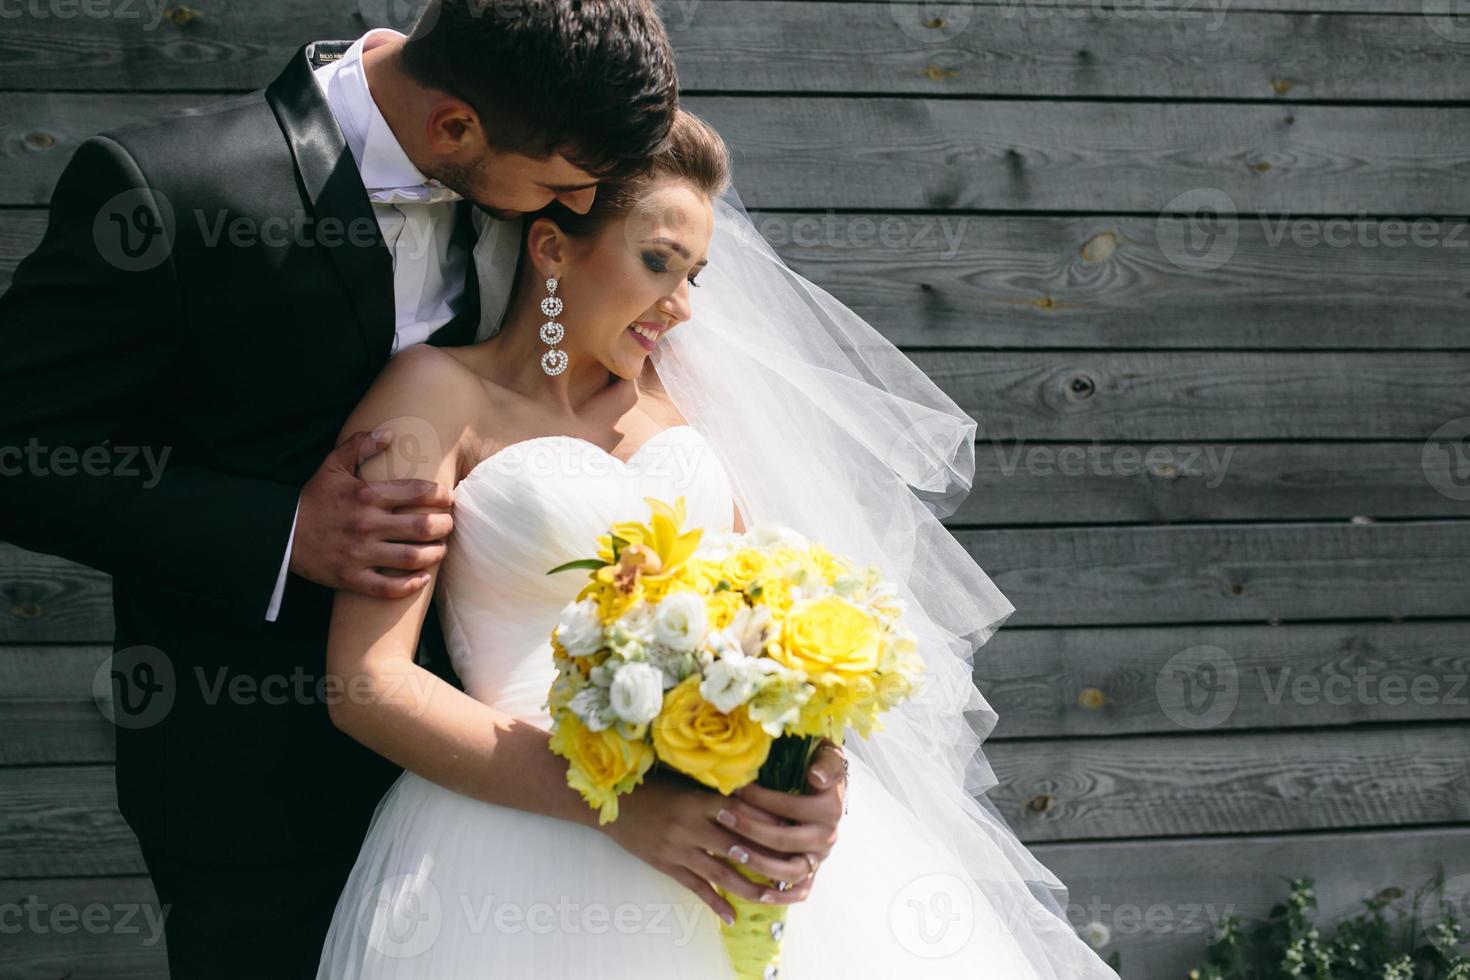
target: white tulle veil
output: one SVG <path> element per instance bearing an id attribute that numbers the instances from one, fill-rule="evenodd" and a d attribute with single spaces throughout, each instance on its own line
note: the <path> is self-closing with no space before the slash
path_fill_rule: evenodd
<path id="1" fill-rule="evenodd" d="M 997 718 L 972 679 L 974 653 L 1015 609 L 939 519 L 952 514 L 971 489 L 977 424 L 875 328 L 826 292 L 790 269 L 763 240 L 733 188 L 714 203 L 715 225 L 690 320 L 664 337 L 651 356 L 659 380 L 685 419 L 707 439 L 732 480 L 735 500 L 746 525 L 780 522 L 860 563 L 876 562 L 899 587 L 925 659 L 927 679 L 918 695 L 883 717 L 885 730 L 866 739 L 850 734 L 845 750 L 863 762 L 957 860 L 982 894 L 1007 921 L 1041 978 L 1116 977 L 1080 940 L 1065 919 L 1066 889 L 1018 840 L 984 793 L 998 782 L 980 747 Z"/>

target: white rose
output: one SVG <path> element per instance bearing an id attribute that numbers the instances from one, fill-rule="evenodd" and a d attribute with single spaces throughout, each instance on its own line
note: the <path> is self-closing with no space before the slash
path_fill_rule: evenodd
<path id="1" fill-rule="evenodd" d="M 715 659 L 736 659 L 743 658 L 745 654 L 738 636 L 729 627 L 710 631 L 705 638 L 700 650 L 701 661 L 707 668 Z"/>
<path id="2" fill-rule="evenodd" d="M 561 611 L 556 629 L 556 638 L 571 656 L 585 656 L 594 653 L 601 648 L 603 641 L 603 630 L 596 600 L 590 597 L 579 602 L 570 602 Z"/>
<path id="3" fill-rule="evenodd" d="M 619 669 L 614 677 L 609 691 L 611 708 L 621 721 L 633 724 L 642 724 L 651 722 L 661 709 L 663 697 L 663 675 L 661 670 L 647 663 L 635 662 L 626 664 Z"/>
<path id="4" fill-rule="evenodd" d="M 707 609 L 703 597 L 697 593 L 685 591 L 668 595 L 658 604 L 654 622 L 654 633 L 658 642 L 674 651 L 688 653 L 697 649 L 704 637 L 708 621 Z"/>

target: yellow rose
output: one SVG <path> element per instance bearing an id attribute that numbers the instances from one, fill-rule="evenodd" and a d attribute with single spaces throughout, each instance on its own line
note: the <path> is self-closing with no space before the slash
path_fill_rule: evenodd
<path id="1" fill-rule="evenodd" d="M 722 629 L 730 625 L 736 614 L 746 605 L 740 592 L 726 590 L 709 594 L 706 598 L 706 603 L 711 629 Z"/>
<path id="2" fill-rule="evenodd" d="M 633 742 L 623 738 L 612 728 L 597 732 L 590 731 L 575 714 L 568 712 L 559 716 L 549 744 L 553 752 L 569 761 L 567 784 L 578 791 L 589 805 L 599 810 L 599 825 L 615 820 L 618 812 L 617 796 L 632 790 L 656 760 L 653 750 L 645 741 Z"/>
<path id="3" fill-rule="evenodd" d="M 743 705 L 727 715 L 699 694 L 700 677 L 696 674 L 688 677 L 665 694 L 663 708 L 652 724 L 652 741 L 660 760 L 726 795 L 753 781 L 768 756 L 772 739 L 759 724 L 750 719 Z"/>
<path id="4" fill-rule="evenodd" d="M 849 572 L 846 563 L 821 546 L 817 545 L 810 550 L 810 560 L 818 570 L 824 582 L 830 586 L 841 576 Z"/>
<path id="5" fill-rule="evenodd" d="M 848 681 L 871 674 L 877 666 L 880 639 L 879 624 L 868 612 L 837 595 L 826 595 L 792 604 L 782 625 L 780 638 L 771 648 L 772 657 L 790 668 L 804 670 L 812 680 L 831 673 L 839 680 Z"/>
<path id="6" fill-rule="evenodd" d="M 753 548 L 746 548 L 738 551 L 726 558 L 721 565 L 721 577 L 729 581 L 733 588 L 743 590 L 764 573 L 768 566 L 768 560 L 765 554 Z"/>
<path id="7" fill-rule="evenodd" d="M 752 603 L 769 607 L 774 615 L 781 616 L 791 607 L 793 601 L 789 585 L 786 580 L 773 576 L 760 579 L 753 584 L 754 590 L 749 593 Z"/>

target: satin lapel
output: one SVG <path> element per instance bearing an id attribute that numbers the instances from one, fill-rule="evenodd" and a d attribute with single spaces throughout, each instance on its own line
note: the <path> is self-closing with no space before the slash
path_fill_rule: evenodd
<path id="1" fill-rule="evenodd" d="M 474 342 L 480 317 L 479 284 L 475 262 L 474 248 L 477 237 L 470 215 L 471 203 L 462 199 L 458 204 L 455 212 L 454 247 L 467 253 L 466 278 L 459 311 L 451 320 L 440 327 L 428 339 L 428 343 L 438 346 L 463 346 Z"/>
<path id="2" fill-rule="evenodd" d="M 369 357 L 376 363 L 388 359 L 394 331 L 393 265 L 357 167 L 337 124 L 314 79 L 305 44 L 265 92 L 289 145 L 312 212 L 316 237 L 313 246 L 327 250 L 347 288 Z"/>

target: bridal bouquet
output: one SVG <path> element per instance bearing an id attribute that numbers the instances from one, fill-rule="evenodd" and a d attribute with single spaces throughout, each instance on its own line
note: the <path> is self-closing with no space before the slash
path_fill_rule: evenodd
<path id="1" fill-rule="evenodd" d="M 590 581 L 562 611 L 550 638 L 557 672 L 546 703 L 552 719 L 551 750 L 568 761 L 567 781 L 599 814 L 600 825 L 617 819 L 619 797 L 634 790 L 651 767 L 659 764 L 726 794 L 753 781 L 776 790 L 801 793 L 809 759 L 824 737 L 840 745 L 849 726 L 864 736 L 882 729 L 880 714 L 912 694 L 923 670 L 915 635 L 903 624 L 904 603 L 876 565 L 858 568 L 782 524 L 759 525 L 742 533 L 684 529 L 685 499 L 672 505 L 649 496 L 650 523 L 618 522 L 598 539 L 597 557 L 565 563 L 547 573 L 587 568 Z M 787 907 L 751 903 L 718 889 L 737 911 L 735 924 L 721 927 L 726 949 L 740 978 L 774 978 Z M 764 885 L 769 879 L 737 863 L 736 871 Z"/>

